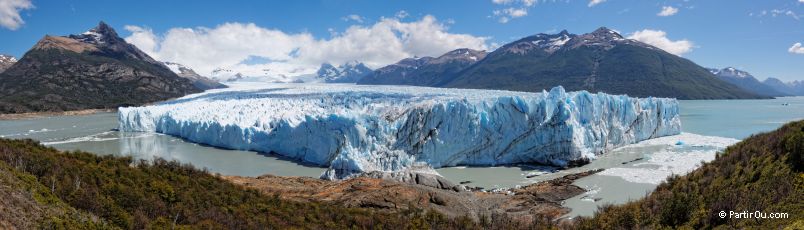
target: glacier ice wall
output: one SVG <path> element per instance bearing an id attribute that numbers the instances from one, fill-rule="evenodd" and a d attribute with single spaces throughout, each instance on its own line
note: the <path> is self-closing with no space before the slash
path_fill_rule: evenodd
<path id="1" fill-rule="evenodd" d="M 550 92 L 532 93 L 486 90 L 428 88 L 424 87 L 288 84 L 265 84 L 261 85 L 234 85 L 228 89 L 209 91 L 150 106 L 119 108 L 119 127 L 121 131 L 157 132 L 182 137 L 191 141 L 224 148 L 275 153 L 301 161 L 331 168 L 322 177 L 332 179 L 345 178 L 358 173 L 376 171 L 394 172 L 415 168 L 466 165 L 484 166 L 523 163 L 534 163 L 565 166 L 576 160 L 592 159 L 610 149 L 656 137 L 679 134 L 681 129 L 677 100 L 662 98 L 632 98 L 624 95 L 592 94 L 584 91 L 567 93 L 562 87 L 553 88 Z"/>

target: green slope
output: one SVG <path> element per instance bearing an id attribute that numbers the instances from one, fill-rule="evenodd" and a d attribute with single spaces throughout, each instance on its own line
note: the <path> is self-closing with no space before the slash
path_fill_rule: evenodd
<path id="1" fill-rule="evenodd" d="M 157 159 L 152 163 L 134 162 L 128 157 L 98 156 L 83 152 L 62 152 L 43 146 L 32 140 L 16 140 L 0 139 L 0 191 L 26 191 L 39 202 L 37 207 L 56 210 L 32 214 L 28 204 L 0 206 L 0 229 L 9 226 L 26 229 L 30 226 L 67 226 L 66 229 L 85 229 L 108 228 L 135 229 L 250 229 L 478 229 L 491 226 L 514 228 L 516 223 L 503 217 L 493 218 L 479 225 L 468 218 L 450 219 L 435 211 L 411 210 L 396 212 L 375 211 L 361 208 L 346 208 L 333 204 L 282 200 L 276 196 L 268 196 L 256 190 L 240 187 L 202 170 L 195 169 L 191 166 Z M 9 175 L 20 178 L 26 183 L 10 182 L 5 179 Z M 3 217 L 33 216 L 38 218 L 10 220 Z M 97 216 L 95 221 L 88 221 L 86 216 Z M 0 204 L 10 203 L 5 196 Z M 6 167 L 13 164 L 18 168 Z"/>

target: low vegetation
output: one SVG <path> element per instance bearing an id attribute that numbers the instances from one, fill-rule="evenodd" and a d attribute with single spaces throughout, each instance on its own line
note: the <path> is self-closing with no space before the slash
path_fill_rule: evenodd
<path id="1" fill-rule="evenodd" d="M 437 212 L 421 210 L 405 210 L 398 212 L 385 212 L 359 208 L 346 208 L 331 204 L 315 202 L 298 202 L 283 200 L 276 196 L 267 196 L 255 190 L 235 185 L 205 171 L 173 161 L 158 159 L 149 162 L 141 161 L 136 162 L 127 157 L 99 156 L 84 152 L 62 152 L 43 146 L 32 140 L 12 140 L 0 139 L 0 166 L 0 172 L 13 174 L 30 184 L 23 186 L 2 181 L 2 185 L 31 194 L 40 204 L 61 204 L 64 213 L 81 211 L 84 215 L 63 215 L 54 220 L 45 218 L 33 218 L 43 226 L 59 226 L 69 229 L 94 228 L 151 229 L 185 228 L 190 229 L 259 229 L 268 228 L 345 229 L 349 228 L 368 229 L 451 229 L 518 228 L 517 223 L 503 216 L 483 219 L 479 224 L 467 217 L 449 218 Z M 13 213 L 0 214 L 0 223 L 12 217 Z M 96 216 L 97 221 L 91 222 L 85 216 Z M 24 214 L 29 211 L 10 208 Z"/>
<path id="2" fill-rule="evenodd" d="M 623 205 L 603 207 L 593 218 L 582 218 L 575 227 L 583 229 L 652 229 L 671 228 L 704 229 L 717 228 L 740 229 L 746 228 L 775 229 L 786 227 L 793 229 L 804 229 L 804 120 L 785 125 L 776 131 L 753 136 L 728 148 L 713 161 L 685 176 L 672 177 L 644 199 Z M 787 213 L 788 218 L 728 218 L 729 211 L 740 212 Z M 726 218 L 719 217 L 721 211 L 725 212 Z"/>

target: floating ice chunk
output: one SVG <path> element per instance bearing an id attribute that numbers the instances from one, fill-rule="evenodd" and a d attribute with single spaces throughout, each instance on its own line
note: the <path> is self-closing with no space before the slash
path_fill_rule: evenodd
<path id="1" fill-rule="evenodd" d="M 124 131 L 156 132 L 183 137 L 191 141 L 231 149 L 272 152 L 302 161 L 331 168 L 323 177 L 333 179 L 344 178 L 357 173 L 375 171 L 393 172 L 424 165 L 435 168 L 460 165 L 479 166 L 531 163 L 565 166 L 574 161 L 593 158 L 614 148 L 653 138 L 681 133 L 677 100 L 658 98 L 631 98 L 623 95 L 593 94 L 584 91 L 567 93 L 560 86 L 543 93 L 391 86 L 367 86 L 328 84 L 265 84 L 261 85 L 234 85 L 230 88 L 192 95 L 152 106 L 119 108 L 119 130 Z"/>
<path id="2" fill-rule="evenodd" d="M 632 166 L 636 167 L 609 168 L 597 174 L 601 175 L 616 176 L 630 182 L 637 183 L 658 184 L 664 181 L 668 177 L 672 175 L 684 175 L 699 167 L 702 162 L 708 162 L 714 160 L 717 152 L 721 151 L 726 147 L 740 141 L 735 139 L 722 137 L 706 136 L 688 133 L 683 133 L 679 135 L 667 137 L 663 137 L 641 142 L 637 144 L 627 146 L 626 148 L 653 146 L 666 146 L 666 148 L 660 151 L 651 154 L 646 162 L 637 163 Z M 677 146 L 679 142 L 684 146 Z M 676 147 L 672 144 L 675 141 Z"/>

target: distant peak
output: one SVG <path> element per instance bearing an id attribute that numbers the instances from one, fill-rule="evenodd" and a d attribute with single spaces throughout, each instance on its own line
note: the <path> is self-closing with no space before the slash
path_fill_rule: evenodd
<path id="1" fill-rule="evenodd" d="M 557 34 L 562 35 L 569 35 L 570 33 L 565 29 L 561 31 Z"/>
<path id="2" fill-rule="evenodd" d="M 601 27 L 592 32 L 592 34 L 599 35 L 608 36 L 612 36 L 620 38 L 622 38 L 622 36 L 618 33 L 617 32 L 606 27 Z"/>
<path id="3" fill-rule="evenodd" d="M 345 62 L 342 66 L 349 67 L 355 67 L 361 65 L 362 65 L 362 63 L 356 60 L 353 60 Z"/>
<path id="4" fill-rule="evenodd" d="M 105 36 L 112 36 L 116 37 L 118 36 L 115 30 L 110 26 L 103 21 L 100 21 L 97 27 L 94 28 L 90 30 L 90 31 L 98 33 Z"/>
<path id="5" fill-rule="evenodd" d="M 600 33 L 612 31 L 613 30 L 611 30 L 608 28 L 604 26 L 602 27 L 600 27 L 593 32 L 594 33 Z"/>
<path id="6" fill-rule="evenodd" d="M 735 77 L 745 78 L 746 77 L 753 77 L 751 74 L 745 71 L 732 67 L 726 67 L 719 71 L 713 73 L 720 76 Z"/>
<path id="7" fill-rule="evenodd" d="M 322 69 L 329 68 L 333 68 L 335 67 L 331 64 L 327 62 L 323 62 L 325 63 L 322 63 L 320 67 Z"/>

